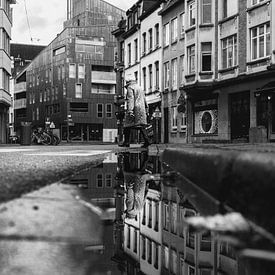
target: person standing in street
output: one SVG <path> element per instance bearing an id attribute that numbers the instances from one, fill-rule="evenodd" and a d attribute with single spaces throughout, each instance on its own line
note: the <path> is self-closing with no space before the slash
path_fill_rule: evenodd
<path id="1" fill-rule="evenodd" d="M 147 105 L 144 92 L 142 90 L 137 84 L 135 79 L 129 76 L 126 80 L 125 88 L 127 89 L 126 96 L 126 100 L 127 108 L 125 117 L 124 132 L 124 143 L 121 145 L 125 147 L 130 147 L 130 139 L 131 129 L 135 128 L 139 128 L 144 141 L 143 148 L 147 148 L 151 144 L 150 142 L 145 128 L 147 124 L 148 105 Z"/>

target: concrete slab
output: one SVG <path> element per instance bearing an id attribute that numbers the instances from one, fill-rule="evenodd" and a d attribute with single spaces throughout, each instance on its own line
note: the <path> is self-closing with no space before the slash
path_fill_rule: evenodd
<path id="1" fill-rule="evenodd" d="M 75 274 L 88 274 L 92 268 L 93 262 L 101 252 L 103 246 L 103 242 L 102 238 L 103 230 L 101 218 L 96 211 L 92 211 L 93 207 L 88 207 L 80 198 L 77 187 L 57 183 L 46 187 L 20 198 L 0 205 L 0 275 L 31 275 L 62 274 L 66 275 Z"/>

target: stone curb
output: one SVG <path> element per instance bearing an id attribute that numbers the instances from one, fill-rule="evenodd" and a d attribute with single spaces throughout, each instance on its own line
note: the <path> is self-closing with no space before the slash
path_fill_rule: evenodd
<path id="1" fill-rule="evenodd" d="M 216 149 L 188 148 L 183 149 L 173 148 L 169 148 L 164 150 L 161 156 L 162 161 L 169 165 L 173 169 L 183 175 L 222 203 L 227 205 L 235 210 L 240 212 L 246 217 L 275 234 L 275 221 L 273 218 L 275 215 L 275 201 L 274 197 L 275 191 L 275 154 L 242 152 Z"/>

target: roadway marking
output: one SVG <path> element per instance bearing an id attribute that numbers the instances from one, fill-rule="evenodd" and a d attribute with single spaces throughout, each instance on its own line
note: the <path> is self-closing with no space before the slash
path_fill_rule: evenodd
<path id="1" fill-rule="evenodd" d="M 37 150 L 38 149 L 33 149 L 19 148 L 15 148 L 17 149 L 13 148 L 7 148 L 9 149 L 5 148 L 0 148 L 0 153 L 4 153 L 17 152 L 33 151 Z"/>
<path id="2" fill-rule="evenodd" d="M 75 151 L 55 152 L 42 152 L 26 154 L 24 155 L 30 155 L 51 156 L 89 156 L 102 154 L 109 153 L 112 151 L 110 150 L 84 150 L 73 150 Z"/>

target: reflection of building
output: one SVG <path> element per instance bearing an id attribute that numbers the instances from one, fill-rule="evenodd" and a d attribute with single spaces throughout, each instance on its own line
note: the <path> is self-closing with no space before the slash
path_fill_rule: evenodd
<path id="1" fill-rule="evenodd" d="M 0 72 L 1 76 L 0 81 L 0 143 L 7 143 L 8 128 L 9 118 L 8 113 L 10 105 L 11 106 L 10 83 L 11 70 L 10 49 L 11 28 L 12 22 L 12 9 L 10 5 L 17 2 L 14 0 L 4 0 L 0 2 L 0 17 L 1 21 L 0 26 L 1 26 L 0 39 L 1 43 L 0 48 L 1 57 L 0 66 Z"/>
<path id="2" fill-rule="evenodd" d="M 111 33 L 125 12 L 104 1 L 82 0 L 80 1 L 68 1 L 68 19 L 64 24 L 64 29 L 33 61 L 27 69 L 27 119 L 33 122 L 33 126 L 44 126 L 47 117 L 55 123 L 57 133 L 66 141 L 69 132 L 69 139 L 85 141 L 114 141 L 117 134 L 116 123 L 114 115 L 113 105 L 115 90 L 114 53 L 115 42 Z M 70 114 L 72 121 L 67 121 Z"/>

